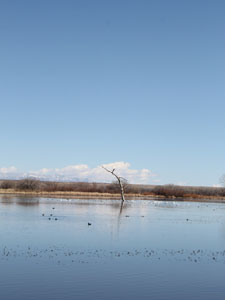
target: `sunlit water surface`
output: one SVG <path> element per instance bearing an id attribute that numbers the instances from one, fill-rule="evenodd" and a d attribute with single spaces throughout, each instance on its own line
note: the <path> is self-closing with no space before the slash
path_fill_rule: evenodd
<path id="1" fill-rule="evenodd" d="M 0 299 L 6 300 L 19 299 L 28 300 L 37 299 L 108 299 L 169 299 L 174 300 L 189 299 L 225 299 L 225 204 L 176 202 L 172 201 L 127 201 L 120 215 L 119 201 L 101 200 L 73 200 L 34 198 L 24 198 L 0 196 Z"/>

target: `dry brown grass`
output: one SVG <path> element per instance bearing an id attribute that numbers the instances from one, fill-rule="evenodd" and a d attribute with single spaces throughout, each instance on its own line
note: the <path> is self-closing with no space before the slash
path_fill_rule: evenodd
<path id="1" fill-rule="evenodd" d="M 89 198 L 99 198 L 110 199 L 114 198 L 116 199 L 120 199 L 121 197 L 120 193 L 108 193 L 88 192 L 81 192 L 61 191 L 48 192 L 44 191 L 23 191 L 14 189 L 10 189 L 4 190 L 6 189 L 0 189 L 0 194 L 22 195 L 42 196 L 53 197 L 64 197 L 69 198 L 67 197 L 74 198 L 82 197 Z M 144 196 L 140 194 L 130 194 L 132 193 L 124 195 L 128 198 L 139 198 Z"/>

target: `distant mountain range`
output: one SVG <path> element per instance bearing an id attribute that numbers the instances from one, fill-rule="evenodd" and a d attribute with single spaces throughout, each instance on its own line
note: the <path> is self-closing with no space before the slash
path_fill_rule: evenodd
<path id="1" fill-rule="evenodd" d="M 77 177 L 61 175 L 53 175 L 39 176 L 35 174 L 26 173 L 20 174 L 14 173 L 16 174 L 4 174 L 0 173 L 0 180 L 18 180 L 27 178 L 44 181 L 48 181 L 67 182 L 77 182 L 81 181 L 81 179 L 77 178 Z M 82 182 L 89 182 L 91 181 L 87 178 L 82 179 Z"/>

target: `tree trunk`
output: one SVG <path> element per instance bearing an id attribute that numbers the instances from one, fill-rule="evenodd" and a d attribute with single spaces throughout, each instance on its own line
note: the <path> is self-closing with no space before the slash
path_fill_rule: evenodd
<path id="1" fill-rule="evenodd" d="M 125 201 L 124 192 L 123 184 L 120 178 L 118 177 L 119 184 L 120 186 L 120 190 L 122 203 Z"/>
<path id="2" fill-rule="evenodd" d="M 115 169 L 114 169 L 111 171 L 109 170 L 103 166 L 101 167 L 106 170 L 106 171 L 110 173 L 117 178 L 119 184 L 121 197 L 122 202 L 121 205 L 122 208 L 123 203 L 125 200 L 124 192 L 123 183 L 121 180 L 121 177 L 118 176 L 114 173 Z"/>

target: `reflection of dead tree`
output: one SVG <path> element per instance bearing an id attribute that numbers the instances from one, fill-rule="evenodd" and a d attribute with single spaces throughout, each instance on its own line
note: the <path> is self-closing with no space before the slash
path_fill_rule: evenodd
<path id="1" fill-rule="evenodd" d="M 106 171 L 110 173 L 114 176 L 115 176 L 118 182 L 120 188 L 121 200 L 122 200 L 121 207 L 122 207 L 124 200 L 125 202 L 124 191 L 124 185 L 123 183 L 127 181 L 122 177 L 119 176 L 114 173 L 115 169 L 114 169 L 111 171 L 103 166 L 101 167 L 106 170 Z"/>

